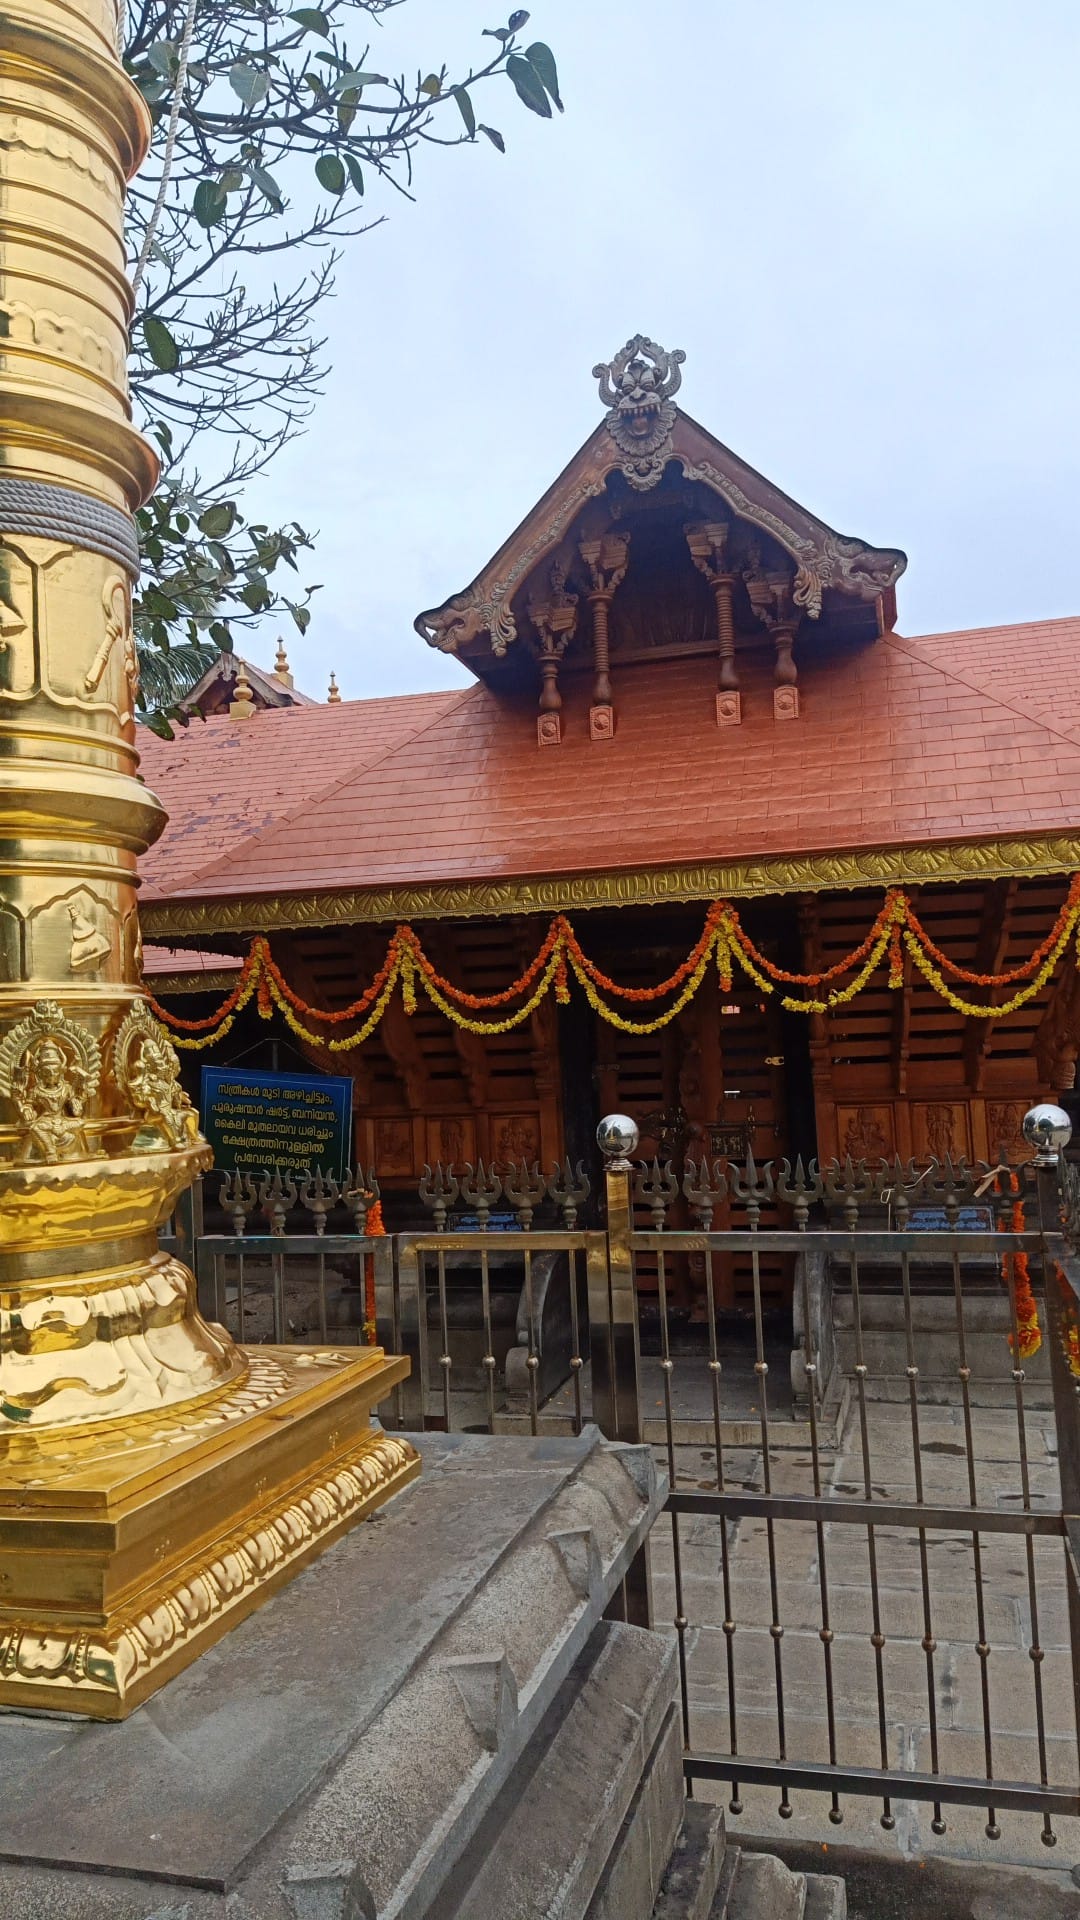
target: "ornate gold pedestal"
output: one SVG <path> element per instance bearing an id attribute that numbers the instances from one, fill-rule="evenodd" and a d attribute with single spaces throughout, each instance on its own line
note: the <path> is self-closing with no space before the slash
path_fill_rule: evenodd
<path id="1" fill-rule="evenodd" d="M 156 1229 L 210 1156 L 180 1084 L 177 1056 L 142 995 L 136 860 L 166 824 L 160 804 L 138 779 L 134 707 L 139 677 L 130 606 L 139 555 L 133 514 L 155 483 L 155 457 L 130 424 L 125 368 L 130 310 L 122 235 L 123 192 L 150 136 L 146 109 L 116 57 L 117 0 L 2 0 L 0 62 L 0 1704 L 120 1717 L 419 1469 L 411 1447 L 371 1429 L 369 1415 L 406 1368 L 373 1349 L 359 1356 L 242 1348 L 199 1317 L 191 1274 L 157 1250 Z"/>
<path id="2" fill-rule="evenodd" d="M 0 1498 L 0 1701 L 9 1706 L 74 1711 L 103 1719 L 120 1719 L 239 1621 L 328 1545 L 420 1472 L 418 1456 L 406 1440 L 370 1428 L 369 1409 L 408 1368 L 372 1349 L 355 1358 L 338 1351 L 265 1348 L 250 1352 L 244 1381 L 225 1392 L 111 1429 L 34 1432 L 9 1437 Z"/>

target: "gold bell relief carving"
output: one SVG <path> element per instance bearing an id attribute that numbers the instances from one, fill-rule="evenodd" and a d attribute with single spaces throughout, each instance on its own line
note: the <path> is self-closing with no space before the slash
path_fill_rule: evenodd
<path id="1" fill-rule="evenodd" d="M 68 909 L 71 925 L 71 942 L 69 963 L 73 973 L 97 968 L 110 952 L 112 943 L 93 923 L 90 919 L 73 905 L 69 904 Z"/>

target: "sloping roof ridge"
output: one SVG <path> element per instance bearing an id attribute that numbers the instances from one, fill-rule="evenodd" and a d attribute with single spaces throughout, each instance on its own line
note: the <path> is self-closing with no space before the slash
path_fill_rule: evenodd
<path id="1" fill-rule="evenodd" d="M 460 706 L 465 699 L 484 695 L 487 691 L 479 682 L 459 690 L 455 699 L 452 690 L 445 690 L 450 697 L 447 705 L 403 739 L 398 739 L 361 767 L 354 767 L 346 775 L 332 779 L 309 795 L 294 808 L 277 816 L 270 822 L 246 835 L 228 855 L 185 875 L 183 892 L 190 892 L 194 886 L 210 879 L 222 869 L 234 864 L 244 848 L 258 841 L 264 833 L 275 834 L 334 794 L 374 771 L 407 744 L 411 745 Z M 405 700 L 439 698 L 439 690 L 432 690 L 425 694 L 375 696 L 372 700 L 343 703 L 349 705 L 364 706 Z"/>
<path id="2" fill-rule="evenodd" d="M 1057 724 L 1042 713 L 1035 713 L 1027 706 L 1019 705 L 977 680 L 957 671 L 918 649 L 917 639 L 946 639 L 968 634 L 1017 631 L 1027 627 L 1061 624 L 1054 622 L 1007 623 L 1000 627 L 959 629 L 946 633 L 905 638 L 892 631 L 883 636 L 885 642 L 904 655 L 936 670 L 945 678 L 990 701 L 1014 717 L 1041 728 L 1075 750 L 1080 746 L 1074 730 Z"/>

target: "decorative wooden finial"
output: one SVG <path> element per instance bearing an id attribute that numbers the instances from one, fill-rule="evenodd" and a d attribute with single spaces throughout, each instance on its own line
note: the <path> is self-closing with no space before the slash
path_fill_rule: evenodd
<path id="1" fill-rule="evenodd" d="M 328 694 L 327 698 L 328 704 L 341 704 L 341 695 L 337 685 L 335 672 L 331 671 Z"/>
<path id="2" fill-rule="evenodd" d="M 277 643 L 274 672 L 274 676 L 286 687 L 293 688 L 294 681 L 283 639 L 279 636 Z"/>
<path id="3" fill-rule="evenodd" d="M 241 658 L 237 664 L 234 695 L 229 707 L 229 717 L 237 719 L 247 719 L 256 711 L 252 688 L 247 677 L 247 665 Z"/>

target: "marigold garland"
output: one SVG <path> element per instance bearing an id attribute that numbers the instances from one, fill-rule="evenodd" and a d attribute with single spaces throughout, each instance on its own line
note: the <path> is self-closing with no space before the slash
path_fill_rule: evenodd
<path id="1" fill-rule="evenodd" d="M 377 1342 L 377 1329 L 374 1254 L 365 1255 L 364 1274 L 365 1295 L 363 1333 L 367 1344 L 373 1347 Z M 366 1237 L 373 1238 L 385 1237 L 386 1229 L 383 1218 L 381 1199 L 376 1199 L 367 1210 L 364 1229 Z"/>
<path id="2" fill-rule="evenodd" d="M 1032 1357 L 1041 1349 L 1042 1335 L 1037 1305 L 1032 1288 L 1028 1255 L 1024 1250 L 1002 1256 L 1002 1277 L 1010 1291 L 1015 1317 L 1015 1332 L 1008 1335 L 1008 1346 L 1022 1361 Z M 1002 1229 L 1022 1234 L 1025 1226 L 1024 1203 L 1019 1196 L 1020 1180 L 1014 1171 L 1006 1175 L 1009 1190 L 1014 1196 L 1009 1222 L 1002 1224 Z M 1000 1176 L 995 1189 L 1003 1191 Z"/>
<path id="3" fill-rule="evenodd" d="M 780 995 L 787 1011 L 821 1015 L 855 999 L 884 961 L 891 990 L 904 988 L 905 951 L 928 984 L 957 1012 L 976 1019 L 999 1019 L 1016 1011 L 1042 992 L 1072 941 L 1080 965 L 1080 875 L 1075 875 L 1053 926 L 1026 961 L 996 974 L 980 974 L 952 962 L 930 938 L 903 889 L 890 888 L 865 938 L 840 960 L 815 972 L 795 973 L 768 959 L 746 932 L 735 907 L 721 899 L 709 904 L 700 936 L 684 960 L 667 978 L 650 987 L 626 986 L 610 977 L 586 954 L 568 917 L 555 915 L 536 954 L 516 980 L 497 992 L 477 995 L 457 986 L 436 969 L 414 928 L 399 924 L 390 938 L 382 964 L 363 993 L 346 1007 L 327 1011 L 313 1007 L 289 985 L 262 934 L 253 939 L 235 986 L 213 1014 L 192 1021 L 174 1013 L 151 996 L 151 1004 L 180 1047 L 197 1051 L 221 1041 L 253 998 L 263 1020 L 278 1010 L 299 1039 L 332 1052 L 351 1052 L 373 1033 L 399 985 L 405 1012 L 416 1012 L 418 989 L 457 1026 L 480 1036 L 505 1034 L 528 1020 L 551 989 L 559 1005 L 569 1002 L 571 972 L 598 1016 L 627 1034 L 653 1034 L 677 1018 L 700 988 L 713 961 L 722 992 L 729 993 L 736 964 L 764 996 L 789 986 L 829 991 Z M 1026 982 L 1011 997 L 992 1005 L 969 1000 L 950 987 L 947 977 L 990 990 Z M 639 1005 L 669 1001 L 652 1019 L 629 1020 L 609 1003 L 612 998 Z M 351 1032 L 335 1038 L 312 1030 L 305 1021 L 318 1021 L 325 1029 L 351 1025 Z M 513 1009 L 498 1019 L 472 1017 L 505 1008 Z"/>
<path id="4" fill-rule="evenodd" d="M 1060 1263 L 1054 1262 L 1054 1274 L 1062 1296 L 1062 1313 L 1061 1342 L 1067 1365 L 1072 1376 L 1080 1380 L 1080 1329 L 1076 1296 Z"/>

